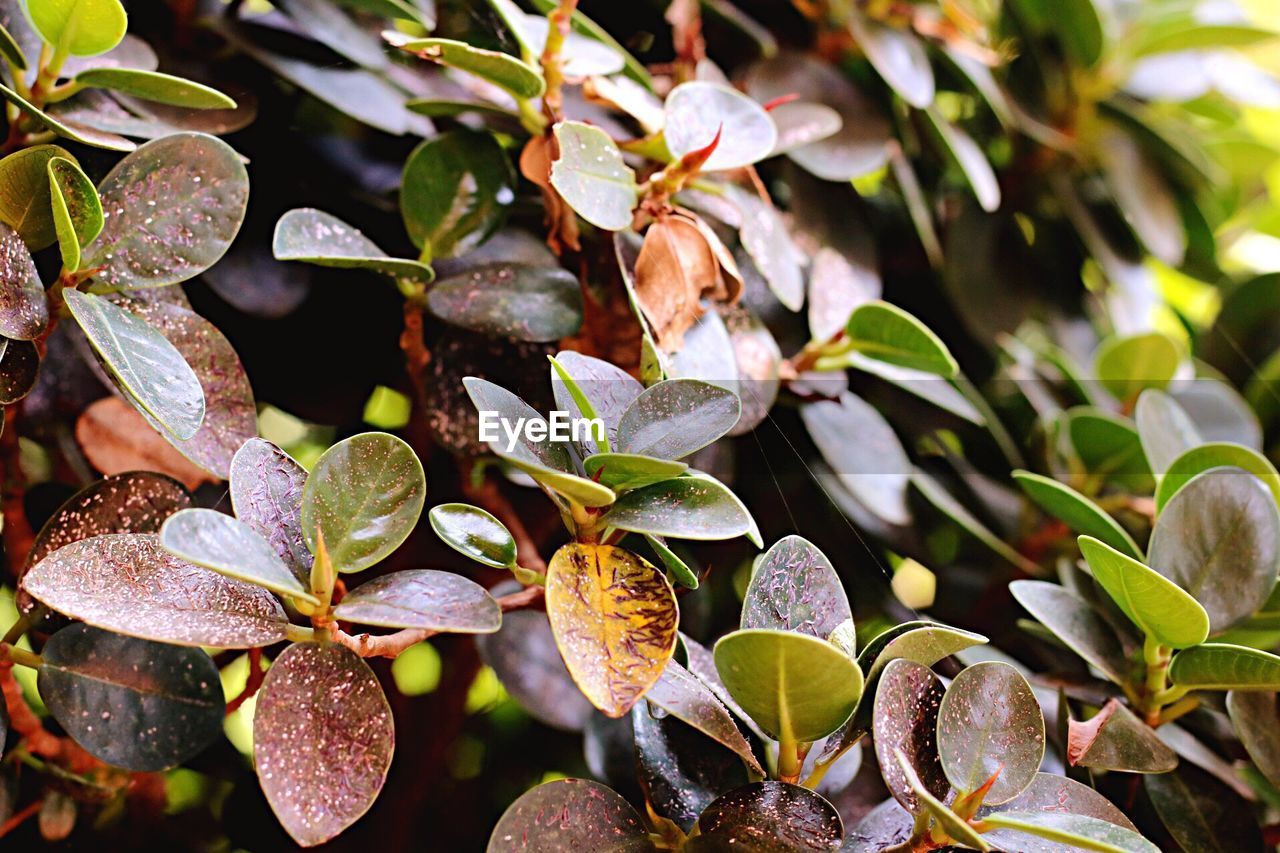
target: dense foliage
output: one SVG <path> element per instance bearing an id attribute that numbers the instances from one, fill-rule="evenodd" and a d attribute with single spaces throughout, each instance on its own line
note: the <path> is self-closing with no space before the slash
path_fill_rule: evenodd
<path id="1" fill-rule="evenodd" d="M 1272 461 L 1280 403 L 1280 60 L 1276 10 L 1260 0 L 649 0 L 285 0 L 121 5 L 120 0 L 0 0 L 0 87 L 8 129 L 0 156 L 0 491 L 4 561 L 0 607 L 0 845 L 189 850 L 352 849 L 540 850 L 1263 851 L 1280 843 L 1280 475 Z"/>

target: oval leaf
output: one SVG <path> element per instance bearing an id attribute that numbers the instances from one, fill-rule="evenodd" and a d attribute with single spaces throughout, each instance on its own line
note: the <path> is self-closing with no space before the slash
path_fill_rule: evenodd
<path id="1" fill-rule="evenodd" d="M 464 254 L 486 240 L 499 227 L 515 197 L 516 176 L 511 162 L 494 136 L 486 132 L 462 129 L 442 133 L 422 143 L 410 154 L 403 171 L 400 193 L 400 207 L 406 230 L 414 244 L 432 258 L 441 258 Z"/>
<path id="2" fill-rule="evenodd" d="M 733 850 L 823 851 L 840 849 L 844 834 L 843 822 L 834 806 L 819 794 L 805 787 L 778 781 L 764 781 L 750 784 L 725 794 L 714 801 L 699 816 L 697 841 L 689 847 L 694 851 Z"/>
<path id="3" fill-rule="evenodd" d="M 1196 689 L 1231 690 L 1280 690 L 1280 656 L 1252 648 L 1222 643 L 1205 643 L 1182 651 L 1175 655 L 1170 667 L 1170 679 L 1176 685 Z"/>
<path id="4" fill-rule="evenodd" d="M 879 518 L 892 524 L 905 524 L 910 521 L 907 494 L 911 464 L 897 436 L 885 418 L 871 405 L 849 392 L 843 392 L 838 399 L 805 404 L 800 409 L 802 420 L 826 462 L 860 502 Z"/>
<path id="5" fill-rule="evenodd" d="M 435 276 L 430 267 L 417 261 L 390 257 L 371 240 L 358 230 L 328 213 L 309 208 L 300 208 L 286 212 L 276 224 L 272 244 L 273 256 L 280 260 L 300 261 L 326 267 L 366 269 L 392 276 L 430 282 Z"/>
<path id="6" fill-rule="evenodd" d="M 234 109 L 237 105 L 234 100 L 216 89 L 182 78 L 154 71 L 119 67 L 100 67 L 82 71 L 74 77 L 74 83 L 84 88 L 102 88 L 154 102 L 195 109 Z"/>
<path id="7" fill-rule="evenodd" d="M 509 54 L 473 47 L 465 42 L 441 38 L 407 39 L 398 33 L 383 33 L 385 37 L 396 47 L 427 60 L 468 72 L 497 85 L 519 98 L 535 98 L 541 96 L 545 88 L 545 83 L 539 71 Z"/>
<path id="8" fill-rule="evenodd" d="M 499 569 L 510 568 L 516 565 L 517 549 L 514 539 L 503 523 L 485 510 L 464 503 L 452 503 L 434 506 L 428 513 L 431 526 L 440 539 L 455 550 L 480 563 Z"/>
<path id="9" fill-rule="evenodd" d="M 878 300 L 859 305 L 852 311 L 845 328 L 848 342 L 852 349 L 866 356 L 898 366 L 919 370 L 949 378 L 957 374 L 958 366 L 942 341 L 919 320 L 896 306 Z"/>
<path id="10" fill-rule="evenodd" d="M 849 15 L 848 22 L 850 31 L 872 65 L 888 85 L 910 105 L 919 109 L 927 108 L 934 100 L 935 88 L 934 76 L 923 43 L 908 29 L 889 26 L 864 16 L 860 12 Z"/>
<path id="11" fill-rule="evenodd" d="M 634 400 L 623 414 L 618 427 L 618 445 L 621 452 L 674 460 L 688 455 L 711 443 L 729 431 L 737 422 L 741 413 L 741 404 L 736 394 L 719 386 L 693 379 L 674 379 L 661 382 L 647 389 Z"/>
<path id="12" fill-rule="evenodd" d="M 494 261 L 438 281 L 427 294 L 427 306 L 434 315 L 447 322 L 472 331 L 524 341 L 551 341 L 577 334 L 582 324 L 583 304 L 580 285 L 574 275 L 558 267 Z"/>
<path id="13" fill-rule="evenodd" d="M 675 87 L 667 96 L 665 103 L 666 118 L 663 133 L 668 149 L 677 160 L 706 148 L 719 139 L 701 167 L 704 172 L 739 168 L 762 160 L 771 154 L 777 139 L 777 130 L 772 120 L 762 107 L 749 97 L 729 87 L 704 81 L 690 81 Z"/>
<path id="14" fill-rule="evenodd" d="M 47 164 L 52 215 L 65 270 L 74 271 L 79 270 L 82 247 L 96 238 L 105 223 L 97 191 L 88 177 L 72 160 L 62 157 L 54 157 Z"/>
<path id="15" fill-rule="evenodd" d="M 1203 441 L 1190 417 L 1173 396 L 1156 389 L 1147 389 L 1141 393 L 1135 408 L 1134 416 L 1143 450 L 1151 471 L 1158 475 L 1163 474 L 1177 457 Z"/>
<path id="16" fill-rule="evenodd" d="M 606 517 L 606 522 L 612 527 L 633 532 L 691 540 L 720 540 L 755 533 L 754 522 L 739 500 L 725 487 L 716 481 L 700 477 L 681 477 L 625 493 L 618 497 Z"/>
<path id="17" fill-rule="evenodd" d="M 180 511 L 166 520 L 160 532 L 161 545 L 174 556 L 233 578 L 249 582 L 275 592 L 319 605 L 320 601 L 311 594 L 283 561 L 269 542 L 248 525 L 228 515 L 210 509 L 194 508 Z"/>
<path id="18" fill-rule="evenodd" d="M 486 849 L 491 853 L 528 850 L 532 847 L 541 850 L 607 850 L 611 853 L 647 853 L 653 849 L 645 824 L 629 803 L 610 788 L 595 782 L 579 779 L 562 779 L 542 784 L 527 791 L 507 808 L 492 833 Z"/>
<path id="19" fill-rule="evenodd" d="M 601 129 L 578 122 L 557 123 L 554 134 L 559 147 L 559 157 L 551 164 L 550 183 L 570 207 L 589 223 L 605 230 L 616 231 L 626 228 L 631 224 L 633 211 L 637 202 L 637 189 L 634 172 L 623 160 L 621 152 L 609 136 Z"/>
<path id="20" fill-rule="evenodd" d="M 830 561 L 815 545 L 794 534 L 778 541 L 760 559 L 754 570 L 744 598 L 740 623 L 742 629 L 771 629 L 803 633 L 824 640 L 829 639 L 838 627 L 852 619 L 852 612 L 841 581 Z"/>
<path id="21" fill-rule="evenodd" d="M 1094 375 L 1111 394 L 1121 401 L 1132 400 L 1144 390 L 1150 388 L 1161 389 L 1167 386 L 1176 374 L 1182 356 L 1176 344 L 1166 335 L 1153 332 L 1126 337 L 1112 337 L 1103 342 L 1094 358 Z"/>
<path id="22" fill-rule="evenodd" d="M 1069 648 L 1117 684 L 1123 685 L 1131 683 L 1134 675 L 1132 666 L 1116 633 L 1101 614 L 1073 592 L 1057 584 L 1041 581 L 1019 580 L 1011 583 L 1009 587 L 1012 594 L 1025 609 Z"/>
<path id="23" fill-rule="evenodd" d="M 1223 467 L 1241 468 L 1263 481 L 1277 502 L 1280 502 L 1280 474 L 1266 457 L 1249 447 L 1228 442 L 1214 442 L 1197 446 L 1183 453 L 1172 462 L 1161 479 L 1155 494 L 1157 512 L 1162 511 L 1176 493 L 1196 476 L 1212 468 Z"/>
<path id="24" fill-rule="evenodd" d="M 740 731 L 726 707 L 703 682 L 676 661 L 672 660 L 667 663 L 662 675 L 646 695 L 648 701 L 732 750 L 757 774 L 765 775 L 750 745 Z"/>
<path id="25" fill-rule="evenodd" d="M 110 51 L 123 39 L 127 26 L 127 14 L 119 0 L 41 0 L 26 4 L 30 21 L 46 42 L 74 56 L 92 56 Z"/>
<path id="26" fill-rule="evenodd" d="M 269 542 L 277 554 L 303 584 L 309 586 L 312 558 L 301 529 L 302 492 L 307 476 L 306 471 L 284 451 L 265 439 L 254 438 L 245 442 L 236 453 L 231 463 L 229 489 L 232 506 L 237 517 Z"/>
<path id="27" fill-rule="evenodd" d="M 945 689 L 940 679 L 927 667 L 905 659 L 889 662 L 880 676 L 876 690 L 872 715 L 875 750 L 885 784 L 894 798 L 912 814 L 920 814 L 925 808 L 896 761 L 895 753 L 902 753 L 926 790 L 938 799 L 945 799 L 950 786 L 940 760 L 938 749 L 938 712 Z"/>
<path id="28" fill-rule="evenodd" d="M 432 570 L 410 570 L 390 573 L 365 583 L 348 593 L 333 611 L 336 618 L 361 624 L 392 628 L 409 628 L 452 633 L 493 633 L 501 627 L 502 615 L 498 604 L 485 589 L 469 579 L 457 574 Z"/>
<path id="29" fill-rule="evenodd" d="M 46 294 L 30 251 L 16 230 L 0 222 L 0 335 L 13 340 L 31 340 L 39 336 L 48 326 L 49 315 Z"/>
<path id="30" fill-rule="evenodd" d="M 1068 486 L 1048 477 L 1017 469 L 1012 476 L 1025 493 L 1042 509 L 1067 524 L 1073 531 L 1099 539 L 1119 551 L 1135 559 L 1141 559 L 1142 555 L 1137 545 L 1125 529 L 1092 500 Z"/>

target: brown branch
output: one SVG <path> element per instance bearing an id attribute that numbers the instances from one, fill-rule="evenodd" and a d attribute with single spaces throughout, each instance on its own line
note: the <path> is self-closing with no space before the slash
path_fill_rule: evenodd
<path id="1" fill-rule="evenodd" d="M 46 730 L 39 719 L 26 702 L 24 695 L 13 674 L 13 663 L 7 659 L 0 661 L 0 685 L 9 714 L 11 728 L 25 740 L 29 751 L 34 754 L 47 758 L 55 758 L 61 755 L 63 750 L 61 739 Z"/>
<path id="2" fill-rule="evenodd" d="M 335 622 L 329 622 L 328 628 L 333 641 L 350 649 L 362 657 L 383 657 L 394 658 L 409 648 L 439 633 L 428 629 L 406 629 L 387 635 L 371 635 L 366 633 L 351 635 L 341 630 Z M 535 607 L 544 600 L 545 588 L 535 585 L 496 599 L 503 613 Z"/>
<path id="3" fill-rule="evenodd" d="M 249 653 L 249 675 L 244 689 L 226 705 L 226 715 L 230 715 L 240 708 L 244 702 L 256 694 L 261 687 L 265 676 L 265 671 L 261 665 L 262 648 L 250 648 Z"/>
<path id="4" fill-rule="evenodd" d="M 19 827 L 24 822 L 37 814 L 40 810 L 43 804 L 43 799 L 38 799 L 14 814 L 0 826 L 0 839 Z"/>
<path id="5" fill-rule="evenodd" d="M 2 539 L 11 576 L 16 582 L 20 580 L 26 559 L 34 543 L 34 534 L 25 513 L 24 503 L 25 491 L 25 479 L 20 466 L 17 422 L 18 406 L 9 406 L 4 411 L 4 430 L 0 437 L 0 501 L 2 503 L 3 525 Z"/>
<path id="6" fill-rule="evenodd" d="M 425 387 L 424 374 L 431 358 L 424 339 L 424 317 L 423 306 L 421 300 L 405 298 L 403 309 L 403 328 L 399 343 L 404 354 L 406 371 L 415 397 L 414 402 L 424 414 L 428 407 L 428 394 Z"/>

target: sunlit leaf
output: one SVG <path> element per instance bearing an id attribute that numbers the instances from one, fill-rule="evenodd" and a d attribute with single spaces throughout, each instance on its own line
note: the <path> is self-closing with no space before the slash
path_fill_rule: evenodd
<path id="1" fill-rule="evenodd" d="M 889 26 L 866 17 L 860 11 L 848 16 L 848 25 L 851 33 L 875 69 L 890 87 L 910 105 L 919 109 L 927 108 L 934 99 L 935 81 L 924 45 L 910 29 Z"/>
<path id="2" fill-rule="evenodd" d="M 1026 812 L 1002 811 L 986 817 L 986 823 L 992 826 L 1014 830 L 1078 849 L 1115 851 L 1119 853 L 1158 853 L 1159 848 L 1135 832 L 1100 819 L 1060 812 Z"/>
<path id="3" fill-rule="evenodd" d="M 434 506 L 428 513 L 430 524 L 440 539 L 460 553 L 485 565 L 501 569 L 516 566 L 517 548 L 513 536 L 501 521 L 483 509 L 463 503 L 450 503 Z"/>
<path id="4" fill-rule="evenodd" d="M 679 85 L 668 94 L 665 103 L 666 118 L 663 135 L 670 152 L 677 160 L 691 153 L 705 148 L 719 136 L 719 142 L 701 167 L 705 171 L 733 169 L 752 164 L 770 155 L 776 142 L 777 132 L 772 120 L 762 107 L 749 97 L 729 87 L 702 81 L 691 81 Z"/>
<path id="5" fill-rule="evenodd" d="M 626 491 L 651 485 L 678 477 L 688 469 L 687 463 L 656 458 L 652 456 L 626 453 L 602 453 L 587 457 L 583 463 L 587 475 L 616 491 Z"/>
<path id="6" fill-rule="evenodd" d="M 551 167 L 550 182 L 568 205 L 584 219 L 597 227 L 613 231 L 624 229 L 630 225 L 637 200 L 637 187 L 633 170 L 626 165 L 617 146 L 603 130 L 583 123 L 570 121 L 557 124 L 554 131 L 560 154 Z"/>
<path id="7" fill-rule="evenodd" d="M 538 98 L 545 90 L 545 83 L 539 71 L 508 54 L 474 47 L 464 42 L 441 38 L 407 39 L 397 33 L 383 33 L 385 37 L 396 47 L 427 60 L 468 72 L 504 88 L 516 97 L 527 98 Z"/>
<path id="8" fill-rule="evenodd" d="M 316 605 L 320 603 L 305 587 L 268 541 L 247 524 L 223 513 L 207 509 L 193 508 L 179 511 L 166 520 L 160 531 L 161 544 L 168 552 L 181 559 L 227 576 L 252 583 L 282 595 L 290 596 Z"/>
<path id="9" fill-rule="evenodd" d="M 89 126 L 45 112 L 18 93 L 4 85 L 0 85 L 0 97 L 16 107 L 27 117 L 56 135 L 94 147 L 113 151 L 132 152 L 137 146 L 124 137 L 111 132 L 101 131 Z"/>
<path id="10" fill-rule="evenodd" d="M 406 230 L 415 245 L 426 250 L 431 258 L 442 258 L 465 253 L 486 240 L 500 226 L 515 195 L 516 176 L 510 160 L 493 135 L 487 132 L 459 129 L 440 134 L 420 144 L 407 158 L 401 182 L 400 207 Z"/>
<path id="11" fill-rule="evenodd" d="M 433 570 L 410 570 L 394 572 L 366 582 L 348 593 L 334 610 L 334 616 L 341 620 L 390 628 L 410 628 L 453 633 L 493 633 L 499 629 L 502 619 L 498 604 L 485 589 L 469 579 L 457 574 Z"/>
<path id="12" fill-rule="evenodd" d="M 1266 457 L 1251 448 L 1227 442 L 1215 442 L 1197 445 L 1174 459 L 1161 479 L 1155 494 L 1157 511 L 1162 511 L 1178 491 L 1198 475 L 1213 468 L 1225 467 L 1242 469 L 1260 479 L 1267 487 L 1275 499 L 1280 503 L 1280 474 Z"/>
<path id="13" fill-rule="evenodd" d="M 896 306 L 878 300 L 858 305 L 851 314 L 845 328 L 849 343 L 853 349 L 869 357 L 900 366 L 923 371 L 948 378 L 956 375 L 958 368 L 954 359 L 940 339 L 919 320 Z"/>
<path id="14" fill-rule="evenodd" d="M 47 165 L 56 158 L 70 159 L 72 155 L 58 145 L 46 144 L 22 149 L 0 159 L 0 221 L 17 232 L 30 250 L 37 251 L 51 245 L 56 238 L 56 230 L 50 203 L 50 188 Z"/>
<path id="15" fill-rule="evenodd" d="M 606 517 L 607 523 L 617 529 L 660 536 L 694 540 L 727 539 L 755 533 L 754 522 L 739 500 L 725 487 L 716 481 L 698 477 L 684 476 L 628 492 L 619 496 Z"/>
<path id="16" fill-rule="evenodd" d="M 1164 576 L 1096 539 L 1081 535 L 1079 545 L 1095 579 L 1136 626 L 1158 643 L 1175 648 L 1186 648 L 1203 642 L 1210 631 L 1209 618 L 1203 607 L 1190 595 Z"/>
<path id="17" fill-rule="evenodd" d="M 61 50 L 76 56 L 91 56 L 103 53 L 115 47 L 125 35 L 128 16 L 119 0 L 36 0 L 26 4 L 31 22 L 47 43 Z"/>
<path id="18" fill-rule="evenodd" d="M 194 109 L 233 109 L 237 106 L 234 100 L 216 89 L 182 78 L 154 71 L 118 67 L 114 68 L 101 67 L 83 70 L 74 77 L 74 84 L 88 88 L 103 88 L 151 101 Z"/>
<path id="19" fill-rule="evenodd" d="M 390 257 L 361 232 L 331 215 L 311 208 L 300 208 L 286 212 L 277 223 L 273 237 L 272 248 L 275 259 L 301 261 L 326 267 L 368 269 L 395 277 L 402 277 L 429 282 L 435 277 L 430 267 L 417 261 Z"/>
<path id="20" fill-rule="evenodd" d="M 1068 486 L 1049 477 L 1018 470 L 1012 475 L 1022 489 L 1041 509 L 1063 521 L 1075 532 L 1091 536 L 1136 559 L 1142 559 L 1141 551 L 1125 529 L 1092 500 Z"/>
<path id="21" fill-rule="evenodd" d="M 1112 337 L 1104 341 L 1094 356 L 1094 369 L 1096 377 L 1107 390 L 1120 400 L 1131 400 L 1147 388 L 1164 389 L 1175 375 L 1182 357 L 1176 344 L 1165 334 L 1154 332 L 1126 337 Z"/>
<path id="22" fill-rule="evenodd" d="M 74 271 L 79 268 L 82 247 L 92 241 L 100 232 L 104 223 L 103 213 L 96 189 L 77 164 L 67 158 L 54 157 L 47 164 L 51 207 L 55 230 L 62 256 L 64 269 Z"/>

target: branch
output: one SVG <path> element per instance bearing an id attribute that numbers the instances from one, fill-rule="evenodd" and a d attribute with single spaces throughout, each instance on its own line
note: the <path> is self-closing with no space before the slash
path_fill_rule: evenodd
<path id="1" fill-rule="evenodd" d="M 261 665 L 262 648 L 250 648 L 249 653 L 249 675 L 244 689 L 226 705 L 226 715 L 229 716 L 241 707 L 243 703 L 256 694 L 261 687 L 265 676 L 265 671 Z"/>

